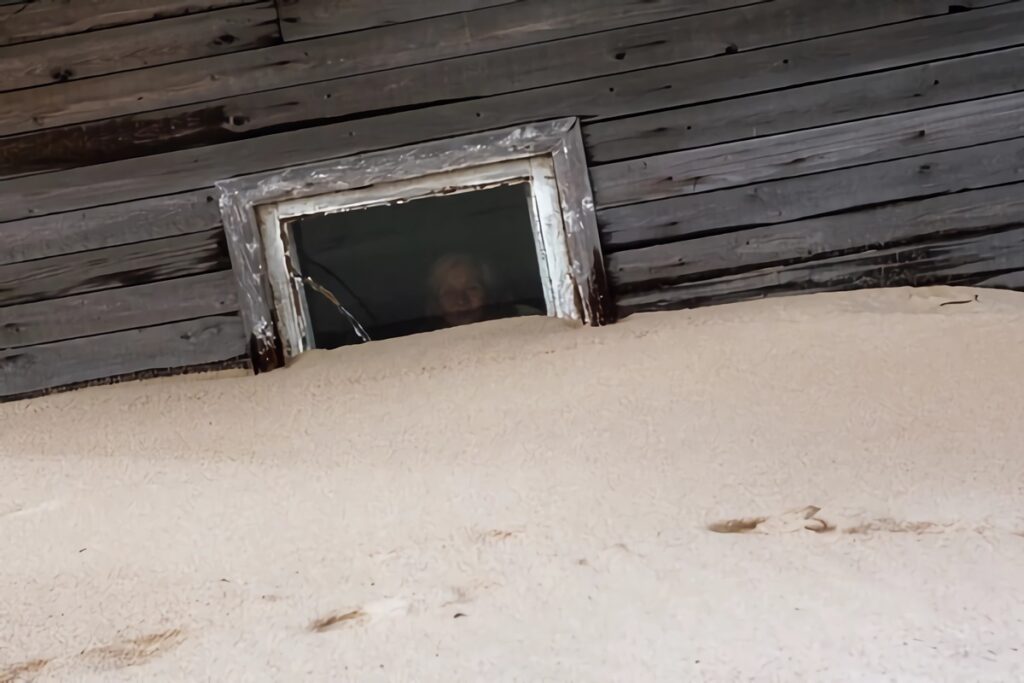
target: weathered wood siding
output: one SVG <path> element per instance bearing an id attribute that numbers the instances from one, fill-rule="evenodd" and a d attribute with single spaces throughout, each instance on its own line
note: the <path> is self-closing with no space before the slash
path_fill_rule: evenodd
<path id="1" fill-rule="evenodd" d="M 217 180 L 340 156 L 565 116 L 581 118 L 608 268 L 620 313 L 672 308 L 806 291 L 941 283 L 1024 288 L 1024 5 L 1018 0 L 459 0 L 39 0 L 0 3 L 0 395 L 18 395 L 107 377 L 245 362 L 247 352 L 213 187 Z"/>

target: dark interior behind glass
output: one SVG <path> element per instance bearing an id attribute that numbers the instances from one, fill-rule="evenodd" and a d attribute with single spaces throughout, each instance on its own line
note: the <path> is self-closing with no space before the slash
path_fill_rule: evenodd
<path id="1" fill-rule="evenodd" d="M 307 277 L 306 294 L 316 348 L 330 348 L 361 342 L 360 325 L 371 340 L 383 339 L 490 319 L 547 313 L 529 210 L 529 185 L 521 183 L 344 212 L 304 216 L 288 222 L 303 278 Z"/>

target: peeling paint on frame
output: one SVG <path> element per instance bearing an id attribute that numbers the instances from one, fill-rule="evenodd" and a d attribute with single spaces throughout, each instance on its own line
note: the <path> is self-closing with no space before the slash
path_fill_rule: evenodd
<path id="1" fill-rule="evenodd" d="M 599 326 L 612 320 L 592 194 L 578 121 L 570 118 L 347 157 L 219 182 L 221 209 L 237 282 L 255 371 L 273 370 L 314 345 L 305 302 L 305 290 L 289 252 L 288 219 L 315 213 L 336 212 L 524 181 L 530 183 L 530 206 L 540 269 L 549 315 Z"/>

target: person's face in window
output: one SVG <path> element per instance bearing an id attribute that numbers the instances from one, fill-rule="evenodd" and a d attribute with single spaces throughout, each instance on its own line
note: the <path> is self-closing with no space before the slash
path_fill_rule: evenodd
<path id="1" fill-rule="evenodd" d="M 438 287 L 436 294 L 441 316 L 449 325 L 459 325 L 477 322 L 483 319 L 487 302 L 487 293 L 479 270 L 468 264 L 456 263 L 438 273 L 437 283 Z"/>

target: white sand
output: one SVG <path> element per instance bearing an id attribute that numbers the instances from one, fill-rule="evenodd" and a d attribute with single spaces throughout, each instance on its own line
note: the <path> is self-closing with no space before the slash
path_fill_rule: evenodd
<path id="1" fill-rule="evenodd" d="M 554 320 L 514 320 L 312 355 L 288 370 L 260 376 L 204 375 L 96 388 L 0 407 L 0 680 L 119 681 L 1020 681 L 1024 672 L 1024 295 L 986 290 L 894 290 L 780 299 L 698 311 L 637 316 L 604 330 L 572 329 Z M 750 517 L 768 518 L 750 533 L 714 533 L 707 528 Z M 976 303 L 939 306 L 978 294 Z"/>

